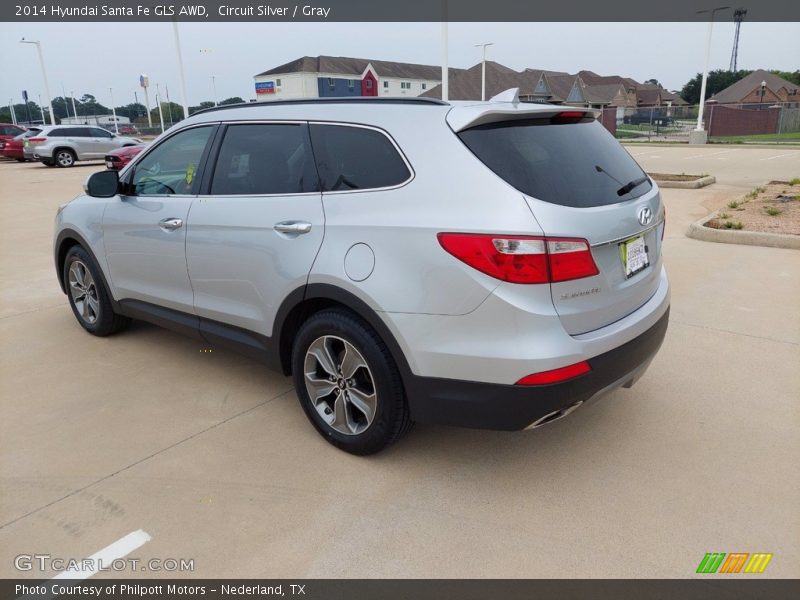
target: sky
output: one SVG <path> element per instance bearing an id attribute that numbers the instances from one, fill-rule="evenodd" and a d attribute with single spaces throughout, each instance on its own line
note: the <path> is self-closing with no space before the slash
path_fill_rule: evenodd
<path id="1" fill-rule="evenodd" d="M 703 68 L 707 27 L 705 23 L 450 23 L 449 28 L 449 66 L 469 68 L 481 60 L 477 43 L 495 42 L 488 50 L 488 58 L 518 70 L 528 67 L 572 72 L 586 68 L 603 75 L 619 74 L 643 81 L 654 77 L 669 89 L 678 89 Z M 109 107 L 111 87 L 116 106 L 134 102 L 140 74 L 147 73 L 151 83 L 151 105 L 156 83 L 168 88 L 170 100 L 181 103 L 179 75 L 171 23 L 0 23 L 0 103 L 21 102 L 21 90 L 26 89 L 33 101 L 44 89 L 34 46 L 17 43 L 22 38 L 41 40 L 51 96 L 62 96 L 62 85 L 67 95 L 89 93 Z M 213 99 L 211 76 L 215 78 L 218 100 L 230 97 L 254 98 L 253 75 L 305 55 L 331 55 L 440 65 L 440 23 L 180 23 L 180 31 L 189 105 Z M 792 71 L 800 68 L 800 23 L 743 23 L 740 36 L 739 69 L 769 68 Z M 712 69 L 729 67 L 734 31 L 733 23 L 717 23 L 714 27 L 710 65 Z"/>

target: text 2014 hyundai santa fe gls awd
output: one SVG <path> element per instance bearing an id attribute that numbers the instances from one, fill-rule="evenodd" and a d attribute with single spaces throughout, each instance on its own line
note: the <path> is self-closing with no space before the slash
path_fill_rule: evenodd
<path id="1" fill-rule="evenodd" d="M 84 194 L 59 209 L 54 250 L 59 279 L 80 324 L 93 335 L 109 336 L 135 317 L 195 335 L 209 343 L 239 349 L 293 376 L 302 407 L 317 430 L 335 446 L 358 455 L 376 452 L 403 435 L 415 421 L 507 430 L 535 427 L 559 418 L 608 391 L 631 384 L 643 373 L 665 338 L 669 309 L 669 286 L 662 262 L 664 211 L 657 187 L 588 110 L 540 104 L 521 104 L 512 90 L 486 103 L 451 103 L 422 99 L 399 99 L 291 101 L 221 107 L 194 115 L 160 137 L 121 172 L 105 171 L 90 176 Z"/>

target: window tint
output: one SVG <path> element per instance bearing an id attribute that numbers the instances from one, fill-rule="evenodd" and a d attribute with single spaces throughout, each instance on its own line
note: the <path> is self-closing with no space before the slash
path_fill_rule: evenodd
<path id="1" fill-rule="evenodd" d="M 100 137 L 109 138 L 113 137 L 111 133 L 103 129 L 99 128 L 90 128 L 89 130 L 92 137 Z"/>
<path id="2" fill-rule="evenodd" d="M 68 128 L 57 128 L 59 129 L 54 129 L 47 133 L 47 137 L 67 137 L 68 134 L 64 132 L 68 131 Z"/>
<path id="3" fill-rule="evenodd" d="M 312 143 L 323 190 L 330 191 L 389 187 L 400 184 L 409 179 L 411 173 L 392 142 L 381 132 L 367 128 L 333 125 L 311 125 Z"/>
<path id="4" fill-rule="evenodd" d="M 157 146 L 142 159 L 136 166 L 131 183 L 133 194 L 140 195 L 191 194 L 193 187 L 198 181 L 196 176 L 200 161 L 212 130 L 212 126 L 194 128 L 175 134 Z"/>
<path id="5" fill-rule="evenodd" d="M 241 124 L 227 127 L 215 168 L 210 191 L 211 195 L 227 195 L 284 194 L 317 191 L 318 186 L 304 126 L 295 124 Z"/>
<path id="6" fill-rule="evenodd" d="M 603 126 L 595 120 L 567 123 L 553 123 L 548 119 L 535 119 L 487 124 L 462 131 L 459 136 L 469 149 L 496 174 L 521 192 L 541 200 L 569 207 L 592 207 L 616 203 L 640 196 L 652 188 L 648 180 L 620 197 L 617 192 L 624 185 L 645 176 L 641 168 Z"/>

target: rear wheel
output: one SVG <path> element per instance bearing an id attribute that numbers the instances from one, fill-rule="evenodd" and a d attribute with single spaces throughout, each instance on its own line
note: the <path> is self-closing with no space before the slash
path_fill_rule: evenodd
<path id="1" fill-rule="evenodd" d="M 399 439 L 410 429 L 412 424 L 399 372 L 386 346 L 377 334 L 363 321 L 347 311 L 332 309 L 315 314 L 304 323 L 297 335 L 293 346 L 292 365 L 295 388 L 305 413 L 318 431 L 333 445 L 352 454 L 365 455 L 376 453 Z"/>
<path id="2" fill-rule="evenodd" d="M 76 157 L 72 150 L 66 149 L 59 149 L 55 154 L 55 162 L 58 167 L 66 168 L 74 166 L 76 159 Z"/>
<path id="3" fill-rule="evenodd" d="M 109 294 L 104 285 L 99 269 L 87 252 L 81 246 L 73 246 L 67 253 L 63 267 L 63 276 L 67 289 L 70 305 L 76 318 L 82 327 L 91 334 L 103 337 L 117 332 L 125 328 L 131 320 L 115 313 L 112 306 Z"/>

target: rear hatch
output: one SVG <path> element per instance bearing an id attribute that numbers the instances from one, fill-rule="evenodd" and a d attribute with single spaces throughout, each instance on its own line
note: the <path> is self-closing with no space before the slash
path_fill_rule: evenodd
<path id="1" fill-rule="evenodd" d="M 591 114 L 582 110 L 563 107 L 542 107 L 524 116 L 514 104 L 513 115 L 482 116 L 456 131 L 463 143 L 490 169 L 522 193 L 540 227 L 547 237 L 581 238 L 587 241 L 599 273 L 593 276 L 550 284 L 553 304 L 567 332 L 576 335 L 599 329 L 626 316 L 647 302 L 655 293 L 660 283 L 661 249 L 664 215 L 658 190 L 628 153 Z"/>

